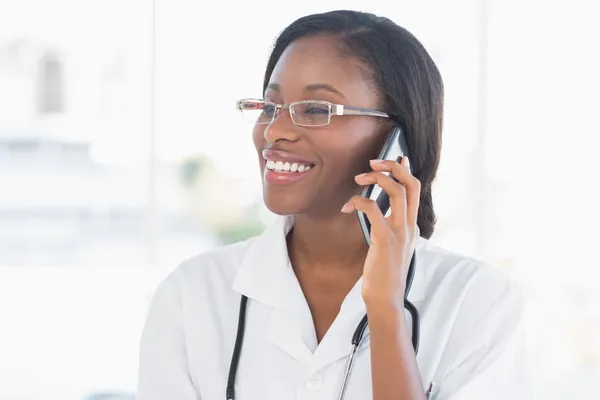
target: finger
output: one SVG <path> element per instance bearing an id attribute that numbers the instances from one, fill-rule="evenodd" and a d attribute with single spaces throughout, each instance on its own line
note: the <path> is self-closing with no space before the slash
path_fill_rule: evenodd
<path id="1" fill-rule="evenodd" d="M 420 198 L 421 184 L 419 180 L 410 173 L 409 166 L 409 161 L 407 156 L 402 158 L 401 163 L 389 160 L 371 160 L 371 166 L 373 170 L 380 171 L 390 172 L 394 178 L 406 188 L 406 221 L 409 226 L 413 226 L 416 225 Z"/>
<path id="2" fill-rule="evenodd" d="M 406 192 L 405 188 L 391 177 L 382 172 L 371 172 L 356 176 L 355 180 L 358 184 L 363 185 L 377 184 L 387 193 L 390 199 L 391 215 L 391 221 L 392 225 L 395 229 L 406 226 L 406 211 L 407 207 L 406 196 Z"/>
<path id="3" fill-rule="evenodd" d="M 383 238 L 388 237 L 390 229 L 383 215 L 376 202 L 356 194 L 345 204 L 341 211 L 348 214 L 358 210 L 365 213 L 371 225 L 371 241 L 380 240 Z"/>

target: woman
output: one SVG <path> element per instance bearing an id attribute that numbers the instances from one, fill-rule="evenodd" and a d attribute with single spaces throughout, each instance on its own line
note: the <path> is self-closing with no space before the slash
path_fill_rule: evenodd
<path id="1" fill-rule="evenodd" d="M 426 391 L 433 387 L 432 399 L 528 399 L 521 329 L 522 302 L 518 291 L 498 270 L 428 244 L 435 225 L 431 188 L 440 158 L 443 98 L 443 86 L 439 72 L 425 49 L 409 32 L 385 18 L 353 11 L 337 11 L 299 18 L 278 36 L 264 78 L 264 101 L 245 100 L 238 103 L 243 113 L 256 111 L 260 114 L 253 131 L 267 208 L 282 218 L 258 237 L 201 255 L 182 264 L 159 286 L 153 300 L 141 342 L 138 400 L 210 400 L 227 398 L 234 398 L 241 400 L 294 399 L 337 399 L 352 349 L 351 340 L 356 327 L 366 314 L 369 323 L 356 352 L 344 399 L 426 399 Z M 375 160 L 391 128 L 397 124 L 405 130 L 410 154 L 400 162 Z M 407 272 L 414 249 L 418 259 L 408 298 L 420 313 L 420 347 L 416 358 L 410 319 L 405 316 L 403 299 L 408 285 Z M 359 195 L 363 186 L 377 184 L 390 195 L 391 215 L 385 218 L 375 203 Z M 355 212 L 364 212 L 372 224 L 370 248 L 366 245 Z M 238 335 L 238 318 L 242 294 L 249 299 L 242 316 L 244 331 Z M 340 115 L 338 105 L 370 111 Z M 239 357 L 233 357 L 237 337 Z M 235 374 L 229 377 L 232 358 Z"/>

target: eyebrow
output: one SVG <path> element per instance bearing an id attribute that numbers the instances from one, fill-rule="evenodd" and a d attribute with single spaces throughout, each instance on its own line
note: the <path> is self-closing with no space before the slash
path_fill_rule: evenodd
<path id="1" fill-rule="evenodd" d="M 308 85 L 304 88 L 304 92 L 313 92 L 319 90 L 323 90 L 331 92 L 337 94 L 345 99 L 346 97 L 341 92 L 331 85 L 323 83 L 312 84 Z M 276 83 L 272 83 L 267 86 L 266 90 L 272 90 L 280 93 L 280 85 Z"/>

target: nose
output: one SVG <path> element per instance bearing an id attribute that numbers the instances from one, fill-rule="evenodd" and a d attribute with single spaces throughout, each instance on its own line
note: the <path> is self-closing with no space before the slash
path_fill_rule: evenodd
<path id="1" fill-rule="evenodd" d="M 296 125 L 292 121 L 289 112 L 286 110 L 282 110 L 264 130 L 264 137 L 268 143 L 274 143 L 278 141 L 288 141 L 293 142 L 297 140 L 299 135 L 296 132 Z"/>

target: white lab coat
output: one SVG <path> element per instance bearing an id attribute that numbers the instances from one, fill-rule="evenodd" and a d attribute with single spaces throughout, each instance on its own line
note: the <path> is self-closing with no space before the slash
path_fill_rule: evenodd
<path id="1" fill-rule="evenodd" d="M 240 295 L 249 296 L 245 333 L 235 388 L 237 400 L 337 400 L 344 369 L 351 347 L 352 334 L 365 312 L 359 281 L 347 296 L 335 321 L 318 346 L 309 309 L 289 262 L 285 236 L 293 224 L 293 218 L 280 218 L 260 236 L 192 258 L 175 270 L 160 284 L 153 298 L 141 340 L 137 400 L 224 400 L 228 373 L 237 329 Z M 518 289 L 497 269 L 443 250 L 420 238 L 417 245 L 418 262 L 409 300 L 418 308 L 421 318 L 420 348 L 417 359 L 424 390 L 434 380 L 437 390 L 432 400 L 513 400 L 530 399 L 523 334 L 521 326 L 523 304 Z M 357 354 L 345 400 L 367 400 L 372 398 L 368 328 Z"/>

